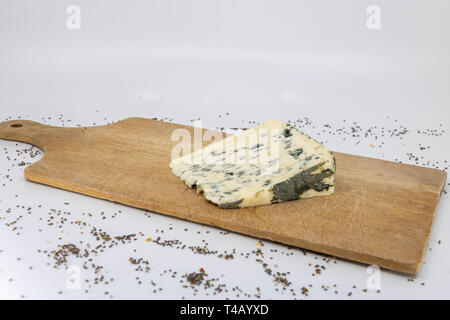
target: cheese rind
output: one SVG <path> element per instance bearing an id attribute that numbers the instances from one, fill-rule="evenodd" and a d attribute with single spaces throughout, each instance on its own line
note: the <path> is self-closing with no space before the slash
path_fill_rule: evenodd
<path id="1" fill-rule="evenodd" d="M 190 187 L 195 186 L 206 198 L 224 209 L 229 209 L 283 202 L 316 196 L 328 195 L 334 192 L 336 167 L 334 155 L 318 142 L 287 124 L 277 120 L 270 120 L 262 124 L 247 130 L 242 133 L 211 144 L 190 154 L 178 158 L 171 161 L 170 166 L 174 174 L 181 178 Z"/>

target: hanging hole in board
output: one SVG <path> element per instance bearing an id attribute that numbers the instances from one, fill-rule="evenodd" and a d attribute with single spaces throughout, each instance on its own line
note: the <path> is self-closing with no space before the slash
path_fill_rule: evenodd
<path id="1" fill-rule="evenodd" d="M 22 127 L 24 125 L 20 124 L 12 124 L 11 127 L 16 128 Z"/>

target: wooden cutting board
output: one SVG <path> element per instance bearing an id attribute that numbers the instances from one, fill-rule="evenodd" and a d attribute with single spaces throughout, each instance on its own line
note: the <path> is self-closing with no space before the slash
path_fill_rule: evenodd
<path id="1" fill-rule="evenodd" d="M 369 264 L 374 264 L 397 271 L 414 274 L 419 271 L 431 230 L 433 220 L 446 177 L 445 171 L 373 159 L 334 152 L 337 164 L 336 191 L 333 195 L 264 206 L 230 210 L 220 209 L 186 186 L 168 167 L 172 149 L 179 141 L 171 141 L 171 133 L 178 128 L 188 129 L 193 135 L 193 127 L 140 118 L 130 118 L 111 125 L 83 128 L 65 128 L 49 126 L 26 120 L 7 121 L 0 124 L 0 138 L 26 142 L 37 146 L 45 151 L 45 158 L 25 168 L 25 177 L 29 180 L 56 187 L 221 228 Z"/>

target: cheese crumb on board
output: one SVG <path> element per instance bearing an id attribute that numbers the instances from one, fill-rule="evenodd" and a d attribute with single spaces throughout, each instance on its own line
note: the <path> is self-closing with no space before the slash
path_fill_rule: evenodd
<path id="1" fill-rule="evenodd" d="M 288 124 L 277 120 L 271 120 L 233 136 L 229 137 L 171 161 L 170 166 L 174 174 L 179 177 L 190 187 L 195 187 L 199 193 L 203 193 L 206 199 L 225 209 L 231 209 L 262 205 L 332 194 L 335 188 L 335 178 L 336 166 L 333 154 L 319 143 L 305 134 L 297 130 Z"/>

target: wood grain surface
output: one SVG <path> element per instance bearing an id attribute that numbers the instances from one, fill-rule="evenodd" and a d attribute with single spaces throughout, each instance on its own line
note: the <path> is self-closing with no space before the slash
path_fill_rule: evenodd
<path id="1" fill-rule="evenodd" d="M 139 118 L 130 118 L 111 125 L 85 128 L 65 128 L 48 126 L 25 120 L 6 121 L 0 124 L 0 138 L 25 142 L 35 145 L 45 151 L 45 158 L 25 168 L 25 176 L 28 180 L 181 218 L 249 235 L 357 261 L 411 274 L 419 272 L 446 175 L 443 171 L 334 152 L 337 164 L 336 191 L 333 195 L 264 206 L 230 210 L 219 208 L 188 187 L 172 173 L 169 166 L 172 148 L 179 142 L 171 140 L 171 133 L 179 127 L 194 132 L 192 127 Z"/>

